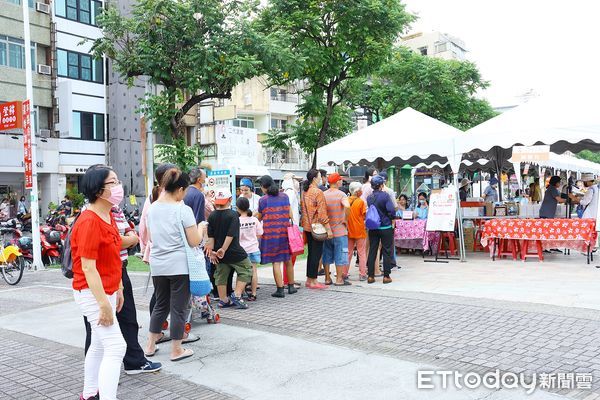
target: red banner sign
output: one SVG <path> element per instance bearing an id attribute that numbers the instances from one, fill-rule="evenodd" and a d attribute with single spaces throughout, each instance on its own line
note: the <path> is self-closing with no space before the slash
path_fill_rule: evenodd
<path id="1" fill-rule="evenodd" d="M 22 128 L 22 120 L 21 101 L 14 101 L 0 104 L 0 131 L 18 129 Z"/>
<path id="2" fill-rule="evenodd" d="M 32 189 L 33 185 L 32 164 L 32 152 L 31 131 L 30 108 L 30 101 L 26 99 L 22 104 L 23 135 L 24 139 L 24 154 L 25 176 L 25 189 Z"/>

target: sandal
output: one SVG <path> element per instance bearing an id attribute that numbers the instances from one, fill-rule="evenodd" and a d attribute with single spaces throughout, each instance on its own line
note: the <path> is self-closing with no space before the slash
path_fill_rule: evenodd
<path id="1" fill-rule="evenodd" d="M 144 352 L 145 356 L 148 357 L 153 357 L 160 349 L 157 347 L 156 346 L 154 352 L 150 353 L 148 353 Z"/>
<path id="2" fill-rule="evenodd" d="M 325 282 L 324 284 L 328 286 L 333 284 L 333 281 L 331 280 L 329 281 L 325 281 Z"/>
<path id="3" fill-rule="evenodd" d="M 166 333 L 162 332 L 161 331 L 162 336 L 156 341 L 156 344 L 158 344 L 170 341 L 171 339 L 171 337 L 164 334 Z"/>
<path id="4" fill-rule="evenodd" d="M 335 283 L 334 286 L 348 286 L 352 285 L 352 283 L 346 280 L 344 281 L 341 284 Z"/>
<path id="5" fill-rule="evenodd" d="M 200 340 L 200 337 L 192 334 L 191 333 L 187 333 L 187 337 L 183 338 L 182 343 L 192 343 L 197 341 Z"/>
<path id="6" fill-rule="evenodd" d="M 184 359 L 188 358 L 194 355 L 194 351 L 190 349 L 184 349 L 184 352 L 179 356 L 175 358 L 171 358 L 171 361 L 174 362 L 180 361 Z"/>
<path id="7" fill-rule="evenodd" d="M 257 299 L 256 295 L 252 294 L 249 294 L 247 297 L 247 301 L 256 301 Z"/>

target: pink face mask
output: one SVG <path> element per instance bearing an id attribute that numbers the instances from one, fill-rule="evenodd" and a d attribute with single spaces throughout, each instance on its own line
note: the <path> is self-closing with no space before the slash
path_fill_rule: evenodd
<path id="1" fill-rule="evenodd" d="M 114 186 L 109 189 L 111 193 L 111 196 L 107 199 L 111 204 L 115 205 L 119 205 L 122 201 L 124 197 L 124 190 L 122 184 L 117 184 L 119 185 Z"/>

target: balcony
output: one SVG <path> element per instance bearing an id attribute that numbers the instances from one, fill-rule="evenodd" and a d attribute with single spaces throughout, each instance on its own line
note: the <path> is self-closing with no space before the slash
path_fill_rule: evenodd
<path id="1" fill-rule="evenodd" d="M 294 103 L 294 104 L 298 104 L 298 102 L 299 98 L 297 94 L 281 93 L 271 93 L 271 97 L 270 95 L 271 100 Z"/>

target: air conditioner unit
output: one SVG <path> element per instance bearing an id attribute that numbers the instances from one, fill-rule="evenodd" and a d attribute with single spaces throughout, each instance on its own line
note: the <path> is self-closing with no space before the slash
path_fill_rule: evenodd
<path id="1" fill-rule="evenodd" d="M 51 75 L 52 70 L 50 65 L 38 64 L 38 66 L 37 70 L 39 74 L 47 75 Z M 40 4 L 42 3 L 37 3 Z"/>
<path id="2" fill-rule="evenodd" d="M 52 132 L 48 129 L 40 129 L 39 132 L 39 136 L 43 138 L 49 138 L 51 133 Z"/>
<path id="3" fill-rule="evenodd" d="M 37 2 L 36 5 L 36 11 L 47 14 L 50 14 L 50 5 L 45 3 L 39 2 Z"/>

